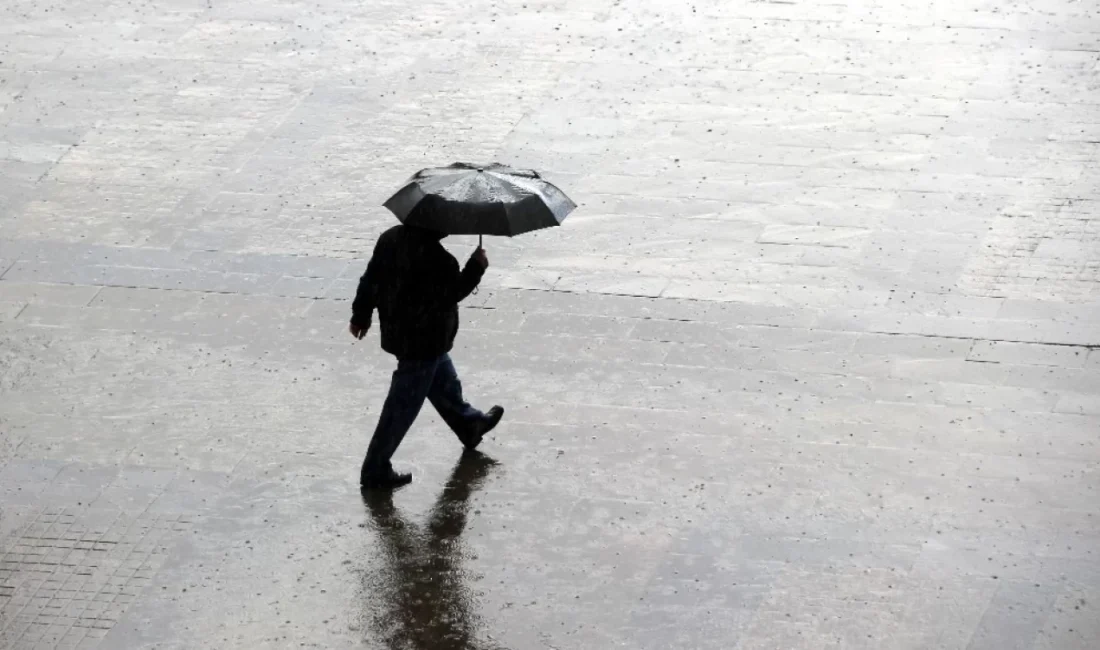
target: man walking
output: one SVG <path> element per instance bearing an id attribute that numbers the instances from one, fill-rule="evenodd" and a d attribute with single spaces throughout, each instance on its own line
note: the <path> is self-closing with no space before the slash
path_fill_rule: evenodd
<path id="1" fill-rule="evenodd" d="M 361 487 L 378 489 L 395 488 L 412 482 L 411 474 L 394 472 L 390 460 L 427 399 L 468 450 L 476 448 L 484 436 L 498 424 L 504 409 L 496 405 L 484 414 L 463 400 L 461 384 L 449 355 L 458 329 L 458 304 L 476 288 L 489 264 L 484 249 L 478 248 L 460 272 L 458 261 L 439 243 L 446 235 L 413 226 L 397 225 L 382 234 L 359 284 L 348 331 L 361 340 L 370 327 L 374 308 L 379 312 L 382 349 L 397 357 L 398 365 L 361 470 Z"/>

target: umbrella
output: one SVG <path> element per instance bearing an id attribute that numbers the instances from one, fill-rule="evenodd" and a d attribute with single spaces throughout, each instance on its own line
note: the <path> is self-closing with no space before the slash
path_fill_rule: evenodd
<path id="1" fill-rule="evenodd" d="M 532 170 L 515 169 L 496 163 L 481 165 L 465 163 L 455 163 L 446 167 L 422 169 L 383 204 L 403 223 L 453 235 L 496 235 L 509 237 L 544 228 L 558 226 L 576 206 L 562 191 Z"/>

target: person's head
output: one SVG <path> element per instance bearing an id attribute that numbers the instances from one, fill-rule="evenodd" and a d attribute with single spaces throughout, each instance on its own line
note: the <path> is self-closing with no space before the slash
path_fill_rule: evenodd
<path id="1" fill-rule="evenodd" d="M 433 230 L 427 229 L 420 226 L 412 225 L 406 225 L 406 228 L 416 232 L 426 238 L 430 238 L 438 240 L 442 240 L 448 236 L 447 234 Z"/>

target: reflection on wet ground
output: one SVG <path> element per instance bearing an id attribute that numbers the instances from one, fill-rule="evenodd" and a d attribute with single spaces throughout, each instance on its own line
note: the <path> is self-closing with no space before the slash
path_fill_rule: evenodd
<path id="1" fill-rule="evenodd" d="M 363 605 L 373 633 L 394 649 L 438 650 L 483 649 L 494 647 L 478 639 L 479 619 L 476 609 L 477 596 L 462 565 L 464 550 L 462 534 L 466 526 L 471 496 L 483 485 L 498 463 L 488 456 L 477 452 L 462 453 L 445 486 L 422 524 L 410 521 L 393 502 L 393 491 L 369 491 L 362 494 L 378 540 L 371 540 L 369 549 L 383 556 L 380 568 L 365 574 L 362 591 Z"/>

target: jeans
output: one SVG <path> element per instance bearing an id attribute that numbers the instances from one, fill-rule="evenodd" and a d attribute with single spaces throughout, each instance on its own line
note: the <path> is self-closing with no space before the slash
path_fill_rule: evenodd
<path id="1" fill-rule="evenodd" d="M 362 470 L 362 477 L 387 475 L 392 469 L 390 460 L 418 415 L 426 398 L 464 445 L 476 432 L 476 427 L 488 418 L 485 414 L 474 408 L 463 399 L 461 383 L 448 353 L 431 360 L 399 360 L 397 369 L 393 373 L 390 389 L 368 449 Z"/>

